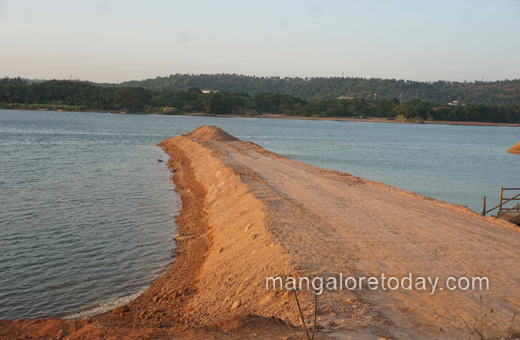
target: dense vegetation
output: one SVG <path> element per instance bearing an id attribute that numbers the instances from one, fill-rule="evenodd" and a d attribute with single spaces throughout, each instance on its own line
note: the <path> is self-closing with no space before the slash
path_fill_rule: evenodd
<path id="1" fill-rule="evenodd" d="M 168 90 L 154 91 L 138 87 L 104 87 L 84 82 L 66 81 L 52 81 L 29 84 L 20 79 L 0 80 L 0 108 L 25 109 L 57 109 L 74 111 L 85 110 L 112 110 L 166 114 L 189 113 L 195 111 L 204 112 L 208 114 L 231 114 L 255 116 L 261 113 L 281 113 L 289 115 L 326 117 L 367 117 L 396 118 L 401 121 L 437 120 L 475 122 L 497 122 L 520 123 L 520 106 L 471 104 L 455 106 L 441 105 L 418 99 L 400 102 L 397 98 L 390 99 L 382 98 L 369 100 L 365 98 L 305 100 L 287 94 L 269 93 L 262 93 L 252 97 L 249 93 L 221 91 L 205 94 L 199 88 L 193 87 L 186 90 L 166 91 Z"/>
<path id="2" fill-rule="evenodd" d="M 167 91 L 185 90 L 191 87 L 224 91 L 239 92 L 247 92 L 252 97 L 262 93 L 277 93 L 290 95 L 307 100 L 330 99 L 342 96 L 373 99 L 376 92 L 378 98 L 390 99 L 397 98 L 401 95 L 402 101 L 417 99 L 439 104 L 444 104 L 456 100 L 463 103 L 470 104 L 503 105 L 520 105 L 520 80 L 509 80 L 490 82 L 477 81 L 473 82 L 451 82 L 447 81 L 425 82 L 402 80 L 372 78 L 372 79 L 344 77 L 317 78 L 291 78 L 246 76 L 232 74 L 198 75 L 177 74 L 164 77 L 123 83 L 122 86 L 134 86 L 156 91 L 169 90 Z"/>
<path id="3" fill-rule="evenodd" d="M 13 79 L 4 79 L 0 81 L 0 102 L 4 108 L 10 104 L 13 106 L 20 104 L 28 104 L 26 108 L 30 108 L 30 104 L 34 104 L 34 107 L 74 107 L 80 109 L 96 109 L 103 110 L 111 107 L 114 99 L 114 94 L 117 89 L 97 86 L 84 82 L 62 81 L 55 80 L 39 83 L 30 84 L 19 78 Z M 44 104 L 43 106 L 37 104 Z"/>

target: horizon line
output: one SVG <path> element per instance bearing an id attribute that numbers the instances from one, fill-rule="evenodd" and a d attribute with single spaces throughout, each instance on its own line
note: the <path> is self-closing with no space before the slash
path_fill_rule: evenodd
<path id="1" fill-rule="evenodd" d="M 166 78 L 179 75 L 184 76 L 239 76 L 251 78 L 278 79 L 353 79 L 376 80 L 390 80 L 421 83 L 434 83 L 438 82 L 455 83 L 490 83 L 510 81 L 520 81 L 520 78 L 488 80 L 480 80 L 476 79 L 471 81 L 465 80 L 448 80 L 444 79 L 432 80 L 419 80 L 400 78 L 365 77 L 353 75 L 349 76 L 281 76 L 273 75 L 269 76 L 259 75 L 252 75 L 237 73 L 172 73 L 168 75 L 139 79 L 141 80 L 135 79 L 112 82 L 99 82 L 91 80 L 78 78 L 32 78 L 28 77 L 3 75 L 0 79 L 14 79 L 18 78 L 31 81 L 50 81 L 54 80 L 67 81 L 76 81 L 93 83 L 98 84 L 103 84 L 118 85 L 123 83 L 138 82 L 160 78 Z"/>

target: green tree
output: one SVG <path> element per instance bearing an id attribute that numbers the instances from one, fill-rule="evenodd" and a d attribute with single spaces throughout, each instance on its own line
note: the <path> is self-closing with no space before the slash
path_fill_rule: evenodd
<path id="1" fill-rule="evenodd" d="M 417 115 L 417 111 L 413 106 L 406 104 L 402 104 L 393 109 L 396 115 L 398 115 L 402 116 L 407 119 L 416 117 Z"/>
<path id="2" fill-rule="evenodd" d="M 151 95 L 149 91 L 145 89 L 136 87 L 128 87 L 124 88 L 121 88 L 115 91 L 114 95 L 113 104 L 121 108 L 134 109 L 139 109 L 144 107 L 149 104 Z"/>
<path id="3" fill-rule="evenodd" d="M 207 113 L 212 114 L 226 114 L 231 113 L 232 109 L 232 102 L 228 95 L 222 92 L 217 92 L 209 95 L 209 96 L 206 102 L 205 108 Z"/>

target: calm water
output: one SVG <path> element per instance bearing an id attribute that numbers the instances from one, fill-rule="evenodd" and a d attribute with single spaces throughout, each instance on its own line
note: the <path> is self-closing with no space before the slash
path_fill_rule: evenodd
<path id="1" fill-rule="evenodd" d="M 482 196 L 488 196 L 490 204 L 497 200 L 499 186 L 519 186 L 520 156 L 506 154 L 505 150 L 520 140 L 520 128 L 389 124 L 376 123 L 222 118 L 143 116 L 94 113 L 62 113 L 0 110 L 0 317 L 9 319 L 46 316 L 70 316 L 83 310 L 101 305 L 101 309 L 133 298 L 164 270 L 172 259 L 173 237 L 175 233 L 174 217 L 179 207 L 178 199 L 172 190 L 165 164 L 156 162 L 158 158 L 166 159 L 164 153 L 154 145 L 165 138 L 185 132 L 205 124 L 217 125 L 242 139 L 249 140 L 277 153 L 318 166 L 343 171 L 470 207 L 480 212 Z"/>

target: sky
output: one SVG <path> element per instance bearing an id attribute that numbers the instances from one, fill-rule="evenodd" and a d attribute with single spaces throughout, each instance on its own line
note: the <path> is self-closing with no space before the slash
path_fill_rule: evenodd
<path id="1" fill-rule="evenodd" d="M 406 0 L 320 1 L 298 0 L 258 1 L 154 0 L 143 1 L 125 0 L 0 0 L 0 76 L 48 79 L 79 79 L 100 82 L 118 82 L 151 78 L 178 73 L 232 73 L 261 76 L 320 77 L 333 76 L 408 79 L 423 81 L 447 80 L 458 81 L 520 79 L 520 0 L 438 0 L 432 1 Z"/>

